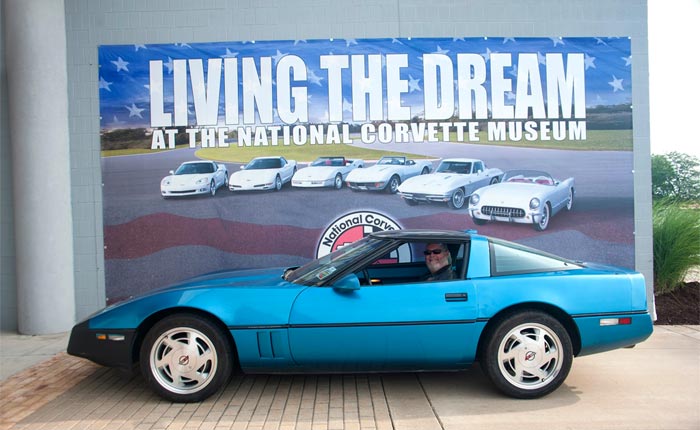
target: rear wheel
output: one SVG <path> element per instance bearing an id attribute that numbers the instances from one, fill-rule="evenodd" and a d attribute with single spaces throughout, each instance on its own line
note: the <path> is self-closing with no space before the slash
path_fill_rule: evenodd
<path id="1" fill-rule="evenodd" d="M 567 211 L 571 211 L 573 209 L 574 197 L 574 189 L 570 187 L 568 199 L 566 207 Z"/>
<path id="2" fill-rule="evenodd" d="M 211 196 L 215 196 L 217 189 L 216 184 L 213 178 L 210 183 L 210 192 Z"/>
<path id="3" fill-rule="evenodd" d="M 343 185 L 342 175 L 339 173 L 335 175 L 334 182 L 334 188 L 337 189 L 341 189 Z"/>
<path id="4" fill-rule="evenodd" d="M 537 311 L 522 311 L 506 318 L 488 333 L 481 358 L 481 365 L 486 375 L 499 390 L 510 396 L 518 398 L 537 398 L 549 394 L 560 386 L 566 378 L 571 368 L 573 357 L 573 347 L 568 333 L 559 321 L 548 314 Z"/>
<path id="5" fill-rule="evenodd" d="M 274 186 L 274 190 L 276 191 L 280 191 L 282 187 L 282 182 L 281 178 L 278 174 L 275 178 Z"/>
<path id="6" fill-rule="evenodd" d="M 140 367 L 148 385 L 158 394 L 168 400 L 175 402 L 197 402 L 206 399 L 228 383 L 232 373 L 234 356 L 231 344 L 224 331 L 207 319 L 192 314 L 176 314 L 160 321 L 153 326 L 146 336 L 140 350 Z"/>

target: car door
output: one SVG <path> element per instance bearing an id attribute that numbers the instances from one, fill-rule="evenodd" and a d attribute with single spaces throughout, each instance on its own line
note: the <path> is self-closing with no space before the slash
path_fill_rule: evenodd
<path id="1" fill-rule="evenodd" d="M 473 360 L 478 338 L 476 319 L 477 307 L 474 284 L 467 280 L 451 280 L 453 281 L 405 283 L 364 286 L 359 289 L 349 291 L 337 289 L 330 286 L 309 288 L 302 292 L 293 305 L 290 316 L 289 335 L 291 353 L 295 362 L 304 368 L 332 370 L 433 369 L 446 369 L 463 368 Z"/>

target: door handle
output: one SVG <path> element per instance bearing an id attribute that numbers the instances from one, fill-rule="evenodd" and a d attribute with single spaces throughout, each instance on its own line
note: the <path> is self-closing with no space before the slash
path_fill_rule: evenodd
<path id="1" fill-rule="evenodd" d="M 468 294 L 466 293 L 446 293 L 445 296 L 445 300 L 446 302 L 467 301 L 468 299 Z"/>

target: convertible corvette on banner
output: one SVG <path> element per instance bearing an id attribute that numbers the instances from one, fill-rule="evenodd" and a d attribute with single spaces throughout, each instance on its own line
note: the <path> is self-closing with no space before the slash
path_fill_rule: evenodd
<path id="1" fill-rule="evenodd" d="M 432 166 L 431 162 L 427 160 L 414 160 L 401 156 L 384 156 L 376 164 L 367 168 L 354 170 L 348 174 L 346 181 L 348 186 L 355 191 L 362 190 L 385 191 L 392 194 L 396 193 L 400 184 L 407 179 L 418 175 L 430 173 Z"/>
<path id="2" fill-rule="evenodd" d="M 351 160 L 341 156 L 337 157 L 319 157 L 307 167 L 299 170 L 295 174 L 292 179 L 292 187 L 332 187 L 336 189 L 342 188 L 344 182 L 350 172 L 356 168 L 360 168 L 364 167 L 364 162 L 360 159 Z"/>
<path id="3" fill-rule="evenodd" d="M 546 172 L 530 170 L 514 170 L 504 173 L 503 182 L 476 190 L 472 195 L 469 202 L 469 212 L 475 224 L 482 225 L 489 221 L 499 221 L 531 224 L 536 231 L 543 231 L 548 227 L 551 217 L 563 209 L 572 211 L 575 192 L 574 178 L 568 178 L 564 180 L 556 180 Z"/>
<path id="4" fill-rule="evenodd" d="M 103 365 L 131 369 L 139 367 L 149 387 L 169 401 L 192 402 L 207 398 L 226 385 L 235 368 L 250 373 L 361 372 L 435 370 L 462 370 L 478 360 L 489 380 L 506 395 L 521 398 L 537 398 L 552 392 L 565 381 L 575 357 L 631 346 L 645 340 L 652 333 L 652 321 L 647 309 L 645 283 L 642 274 L 616 267 L 572 261 L 516 244 L 468 232 L 415 230 L 393 230 L 374 233 L 300 267 L 226 271 L 205 275 L 108 307 L 73 327 L 67 352 Z M 444 243 L 456 279 L 428 282 L 424 256 L 427 244 Z"/>

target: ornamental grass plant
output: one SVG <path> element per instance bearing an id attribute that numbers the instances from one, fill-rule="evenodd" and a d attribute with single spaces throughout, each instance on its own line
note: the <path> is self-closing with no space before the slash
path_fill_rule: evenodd
<path id="1" fill-rule="evenodd" d="M 654 265 L 654 282 L 656 296 L 672 292 L 683 285 L 683 281 L 690 268 L 700 266 L 700 209 L 695 205 L 668 199 L 655 200 L 653 207 L 653 243 Z"/>

